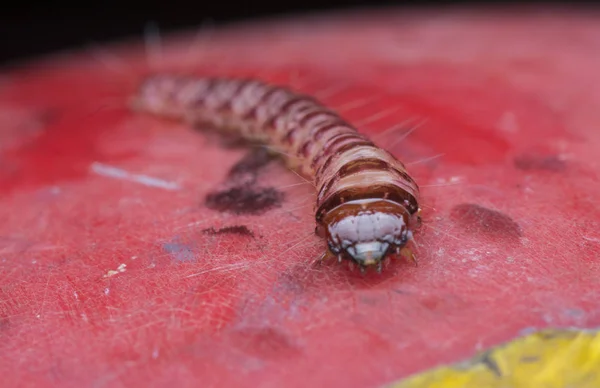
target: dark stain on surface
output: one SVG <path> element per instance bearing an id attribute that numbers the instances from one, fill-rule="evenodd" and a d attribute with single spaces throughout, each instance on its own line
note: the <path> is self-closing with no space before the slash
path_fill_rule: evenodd
<path id="1" fill-rule="evenodd" d="M 273 156 L 263 147 L 258 147 L 247 154 L 237 163 L 230 169 L 228 176 L 229 179 L 238 179 L 247 174 L 255 175 L 273 160 Z"/>
<path id="2" fill-rule="evenodd" d="M 229 188 L 224 190 L 210 193 L 205 197 L 205 204 L 208 208 L 222 212 L 229 212 L 237 214 L 260 214 L 275 207 L 279 207 L 283 201 L 284 197 L 283 193 L 271 187 L 266 187 L 262 188 L 249 185 Z"/>
<path id="3" fill-rule="evenodd" d="M 234 234 L 244 236 L 248 236 L 254 238 L 254 234 L 247 226 L 243 225 L 237 225 L 225 227 L 218 229 L 212 227 L 202 230 L 203 234 L 211 235 Z"/>
<path id="4" fill-rule="evenodd" d="M 502 377 L 504 375 L 503 374 L 499 366 L 496 361 L 492 358 L 490 352 L 486 353 L 481 357 L 480 362 L 485 365 L 488 369 L 498 377 Z"/>
<path id="5" fill-rule="evenodd" d="M 502 237 L 513 239 L 517 239 L 522 236 L 521 228 L 513 219 L 503 213 L 475 204 L 466 204 L 460 204 L 454 207 L 451 212 L 451 216 L 456 222 L 460 224 L 469 232 L 483 234 L 491 236 Z"/>
<path id="6" fill-rule="evenodd" d="M 259 171 L 265 167 L 273 158 L 264 147 L 260 147 L 251 151 L 230 169 L 225 187 L 210 193 L 205 197 L 205 204 L 208 208 L 222 212 L 230 212 L 236 214 L 250 214 L 254 215 L 261 214 L 273 208 L 280 206 L 284 199 L 284 193 L 272 187 L 259 187 L 256 182 Z"/>
<path id="7" fill-rule="evenodd" d="M 523 363 L 534 363 L 539 361 L 541 357 L 537 356 L 523 356 L 520 358 L 520 362 Z"/>
<path id="8" fill-rule="evenodd" d="M 566 169 L 566 163 L 555 155 L 546 156 L 534 155 L 529 155 L 527 154 L 516 157 L 513 162 L 516 168 L 525 171 L 544 171 L 557 172 L 562 171 Z"/>
<path id="9" fill-rule="evenodd" d="M 273 360 L 278 360 L 282 358 L 288 358 L 294 356 L 299 355 L 301 352 L 297 345 L 293 342 L 289 335 L 276 328 L 269 326 L 264 327 L 249 327 L 236 330 L 232 335 L 232 340 L 238 348 L 246 353 L 262 359 Z"/>

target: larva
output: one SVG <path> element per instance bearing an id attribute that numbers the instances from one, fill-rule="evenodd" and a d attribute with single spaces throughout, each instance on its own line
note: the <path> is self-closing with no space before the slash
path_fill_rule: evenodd
<path id="1" fill-rule="evenodd" d="M 337 256 L 340 262 L 345 259 L 355 263 L 364 271 L 365 267 L 374 266 L 381 272 L 382 262 L 391 254 L 406 254 L 405 246 L 412 237 L 413 230 L 419 223 L 419 188 L 402 163 L 386 151 L 378 147 L 337 114 L 309 96 L 297 94 L 286 88 L 272 85 L 256 80 L 217 78 L 198 78 L 166 74 L 150 76 L 143 81 L 132 101 L 132 107 L 136 110 L 167 117 L 184 120 L 192 124 L 207 124 L 225 131 L 235 131 L 245 139 L 265 143 L 285 156 L 288 166 L 314 182 L 318 192 L 315 207 L 316 233 L 327 240 L 328 249 L 324 256 Z"/>

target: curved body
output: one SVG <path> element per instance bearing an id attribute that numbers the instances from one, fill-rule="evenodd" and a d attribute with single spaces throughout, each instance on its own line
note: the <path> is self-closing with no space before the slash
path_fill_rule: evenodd
<path id="1" fill-rule="evenodd" d="M 249 140 L 263 142 L 285 155 L 289 166 L 314 182 L 318 192 L 315 208 L 317 231 L 327 239 L 329 251 L 340 259 L 349 259 L 362 267 L 374 265 L 381 269 L 381 263 L 389 254 L 398 253 L 412 237 L 412 230 L 418 221 L 419 204 L 419 188 L 407 172 L 405 166 L 388 152 L 378 147 L 337 114 L 309 96 L 299 95 L 285 88 L 267 84 L 257 80 L 206 78 L 199 78 L 169 75 L 156 75 L 145 80 L 134 98 L 134 109 L 183 120 L 193 124 L 207 124 L 223 130 L 234 131 Z"/>

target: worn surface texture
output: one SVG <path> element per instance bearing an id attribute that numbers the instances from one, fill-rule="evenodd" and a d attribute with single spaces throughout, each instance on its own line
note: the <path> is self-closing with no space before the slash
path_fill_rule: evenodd
<path id="1" fill-rule="evenodd" d="M 371 387 L 383 385 L 438 365 L 453 363 L 535 329 L 568 327 L 593 328 L 600 325 L 600 210 L 600 130 L 600 25 L 596 16 L 559 12 L 451 12 L 441 14 L 394 12 L 330 16 L 248 25 L 154 40 L 86 49 L 4 70 L 0 76 L 0 370 L 4 386 L 122 387 L 299 386 Z M 127 100 L 144 75 L 164 71 L 239 77 L 254 76 L 315 95 L 404 161 L 423 190 L 423 225 L 417 236 L 419 266 L 395 260 L 382 275 L 353 272 L 334 263 L 309 265 L 324 249 L 323 241 L 314 235 L 314 188 L 276 161 L 270 161 L 235 141 L 128 110 Z"/>

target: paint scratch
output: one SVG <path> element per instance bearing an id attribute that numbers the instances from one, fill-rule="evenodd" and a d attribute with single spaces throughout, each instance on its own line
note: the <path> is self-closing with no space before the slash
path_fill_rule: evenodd
<path id="1" fill-rule="evenodd" d="M 122 273 L 126 271 L 126 266 L 128 266 L 124 263 L 123 263 L 118 266 L 117 270 L 110 270 L 103 276 L 106 278 L 111 277 L 120 273 Z"/>
<path id="2" fill-rule="evenodd" d="M 168 181 L 153 177 L 141 174 L 133 174 L 122 169 L 97 162 L 93 162 L 90 168 L 91 171 L 99 175 L 112 178 L 134 182 L 147 186 L 160 188 L 171 191 L 178 190 L 181 188 L 177 183 Z"/>

